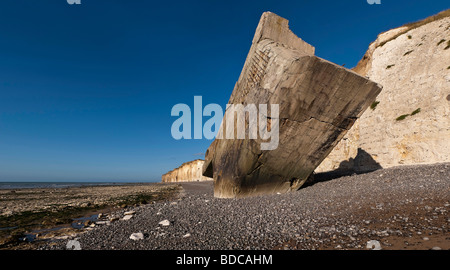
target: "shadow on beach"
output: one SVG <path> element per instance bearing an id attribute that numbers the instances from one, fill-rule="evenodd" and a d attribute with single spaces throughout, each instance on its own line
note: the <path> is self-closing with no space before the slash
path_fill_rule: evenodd
<path id="1" fill-rule="evenodd" d="M 307 182 L 301 188 L 308 187 L 320 182 L 324 182 L 343 177 L 348 176 L 363 174 L 369 173 L 378 170 L 383 169 L 381 165 L 373 159 L 373 158 L 369 153 L 359 147 L 358 150 L 357 155 L 353 158 L 341 162 L 338 168 L 332 171 L 317 173 L 314 174 L 313 180 Z"/>

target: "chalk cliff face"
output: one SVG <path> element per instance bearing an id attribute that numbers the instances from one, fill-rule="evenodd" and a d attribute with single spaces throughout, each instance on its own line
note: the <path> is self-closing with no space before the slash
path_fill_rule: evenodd
<path id="1" fill-rule="evenodd" d="M 212 180 L 212 178 L 206 177 L 202 175 L 202 169 L 204 162 L 203 160 L 195 160 L 193 161 L 187 162 L 183 164 L 179 167 L 163 175 L 162 176 L 162 182 L 184 182 L 199 181 L 203 181 Z"/>
<path id="2" fill-rule="evenodd" d="M 400 165 L 425 164 L 450 161 L 450 9 L 423 21 L 394 29 L 379 35 L 377 40 L 371 44 L 365 56 L 354 70 L 360 74 L 382 85 L 383 90 L 371 107 L 361 117 L 349 131 L 344 138 L 315 171 L 319 172 L 337 170 L 367 171 L 382 167 L 386 168 Z"/>

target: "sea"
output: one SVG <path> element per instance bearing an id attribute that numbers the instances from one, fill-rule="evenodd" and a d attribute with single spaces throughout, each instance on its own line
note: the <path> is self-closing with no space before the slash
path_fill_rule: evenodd
<path id="1" fill-rule="evenodd" d="M 37 188 L 65 188 L 74 187 L 95 186 L 121 185 L 138 184 L 142 184 L 144 183 L 131 182 L 0 182 L 0 189 L 14 189 Z M 144 182 L 149 183 L 151 182 Z"/>

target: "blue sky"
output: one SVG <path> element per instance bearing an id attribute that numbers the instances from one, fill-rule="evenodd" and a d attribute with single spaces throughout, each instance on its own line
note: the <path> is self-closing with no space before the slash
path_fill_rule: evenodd
<path id="1" fill-rule="evenodd" d="M 381 5 L 368 5 L 366 0 L 314 1 L 241 1 L 185 0 L 179 1 L 81 0 L 81 5 L 70 5 L 64 0 L 1 0 L 0 5 L 0 181 L 159 181 L 162 174 L 190 160 L 202 158 L 211 140 L 173 140 L 169 129 L 176 118 L 169 115 L 173 105 L 184 102 L 192 107 L 195 94 L 203 96 L 203 104 L 216 103 L 225 106 L 241 70 L 260 16 L 265 11 L 271 11 L 288 19 L 293 32 L 315 47 L 317 56 L 347 67 L 354 67 L 379 33 L 409 22 L 420 20 L 450 7 L 448 0 L 420 1 L 416 0 L 394 1 L 381 0 Z"/>

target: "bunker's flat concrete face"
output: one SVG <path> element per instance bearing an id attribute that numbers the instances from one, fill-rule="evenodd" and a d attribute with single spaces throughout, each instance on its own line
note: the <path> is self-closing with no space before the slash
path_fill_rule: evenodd
<path id="1" fill-rule="evenodd" d="M 314 56 L 314 48 L 296 36 L 289 30 L 288 21 L 270 12 L 266 12 L 262 16 L 258 26 L 248 55 L 242 71 L 229 100 L 229 104 L 270 104 L 279 104 L 279 118 L 267 118 L 265 124 L 272 127 L 277 120 L 279 124 L 279 144 L 275 150 L 261 150 L 261 143 L 266 142 L 259 137 L 255 139 L 216 139 L 207 150 L 202 175 L 214 178 L 214 196 L 224 198 L 231 198 L 273 193 L 283 193 L 298 189 L 305 182 L 315 169 L 341 139 L 356 120 L 375 99 L 382 89 L 379 85 L 347 69 Z"/>

